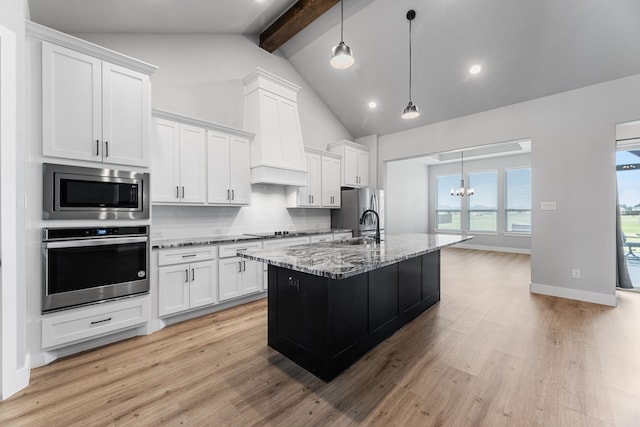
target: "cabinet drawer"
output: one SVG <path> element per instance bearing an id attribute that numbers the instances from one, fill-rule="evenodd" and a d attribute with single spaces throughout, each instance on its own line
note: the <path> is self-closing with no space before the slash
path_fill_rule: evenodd
<path id="1" fill-rule="evenodd" d="M 310 241 L 311 243 L 322 242 L 333 241 L 333 234 L 324 234 L 320 235 L 316 235 L 310 236 Z"/>
<path id="2" fill-rule="evenodd" d="M 159 266 L 208 260 L 215 259 L 217 254 L 217 247 L 213 246 L 197 246 L 199 247 L 184 248 L 180 249 L 160 250 L 158 256 L 158 264 Z"/>
<path id="3" fill-rule="evenodd" d="M 219 248 L 220 253 L 219 254 L 220 258 L 224 258 L 233 257 L 237 256 L 237 252 L 242 250 L 257 249 L 262 249 L 262 242 L 258 241 L 252 242 L 241 242 L 232 244 L 222 245 Z"/>
<path id="4" fill-rule="evenodd" d="M 53 348 L 93 338 L 113 332 L 137 326 L 146 323 L 149 319 L 149 297 L 143 297 L 107 303 L 70 310 L 59 313 L 42 316 L 42 348 Z"/>

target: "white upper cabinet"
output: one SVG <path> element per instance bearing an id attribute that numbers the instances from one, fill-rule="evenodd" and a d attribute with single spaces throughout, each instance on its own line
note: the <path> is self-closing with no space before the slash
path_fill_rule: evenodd
<path id="1" fill-rule="evenodd" d="M 250 175 L 250 139 L 212 130 L 207 130 L 207 148 L 208 190 L 207 203 L 212 204 L 246 205 L 250 203 L 251 196 Z"/>
<path id="2" fill-rule="evenodd" d="M 63 158 L 139 166 L 148 166 L 149 161 L 148 154 L 150 115 L 150 83 L 148 75 L 94 57 L 59 45 L 42 41 L 42 93 L 43 155 Z"/>
<path id="3" fill-rule="evenodd" d="M 330 153 L 312 149 L 307 149 L 305 155 L 308 174 L 307 179 L 306 186 L 288 186 L 286 191 L 287 197 L 287 206 L 291 208 L 298 207 L 304 207 L 315 208 L 326 207 L 331 208 L 335 207 L 340 208 L 340 187 L 341 161 L 340 156 Z"/>
<path id="4" fill-rule="evenodd" d="M 342 155 L 342 161 L 341 184 L 343 186 L 356 188 L 369 186 L 369 149 L 368 147 L 345 140 L 342 140 L 328 145 L 328 151 Z"/>
<path id="5" fill-rule="evenodd" d="M 339 208 L 341 205 L 341 159 L 339 156 L 331 155 L 322 155 L 322 181 L 321 185 L 322 191 L 322 207 Z"/>
<path id="6" fill-rule="evenodd" d="M 154 121 L 152 141 L 152 203 L 185 203 L 207 205 L 249 205 L 251 198 L 250 169 L 250 146 L 253 135 L 243 131 L 173 113 L 153 109 Z"/>
<path id="7" fill-rule="evenodd" d="M 204 204 L 206 200 L 206 186 L 205 129 L 159 118 L 154 118 L 154 125 L 152 147 L 152 163 L 151 168 L 152 180 L 152 203 L 183 203 Z"/>

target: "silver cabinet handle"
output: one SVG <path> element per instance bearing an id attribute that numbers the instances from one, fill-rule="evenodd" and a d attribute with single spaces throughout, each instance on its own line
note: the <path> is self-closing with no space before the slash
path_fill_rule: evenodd
<path id="1" fill-rule="evenodd" d="M 96 156 L 99 156 L 99 140 L 96 140 Z"/>
<path id="2" fill-rule="evenodd" d="M 231 200 L 235 200 L 235 196 L 234 189 L 232 189 L 231 192 Z"/>
<path id="3" fill-rule="evenodd" d="M 196 269 L 192 268 L 192 281 L 195 281 L 195 270 Z"/>
<path id="4" fill-rule="evenodd" d="M 107 322 L 112 320 L 112 318 L 111 317 L 104 319 L 95 321 L 91 321 L 91 325 L 93 325 Z"/>
<path id="5" fill-rule="evenodd" d="M 188 269 L 185 269 L 185 283 L 188 283 L 189 280 Z"/>
<path id="6" fill-rule="evenodd" d="M 231 200 L 230 193 L 230 189 L 227 189 L 227 200 Z"/>
<path id="7" fill-rule="evenodd" d="M 105 157 L 109 157 L 109 145 L 108 141 L 105 141 Z"/>
<path id="8" fill-rule="evenodd" d="M 186 258 L 195 257 L 198 255 L 194 253 L 195 254 L 192 254 L 182 255 L 182 258 Z"/>
<path id="9" fill-rule="evenodd" d="M 176 186 L 176 198 L 179 198 L 179 188 L 180 187 Z"/>
<path id="10" fill-rule="evenodd" d="M 186 187 L 182 186 L 182 197 L 184 200 L 185 196 L 185 188 Z"/>
<path id="11" fill-rule="evenodd" d="M 239 263 L 239 272 L 242 272 L 242 263 L 241 261 L 237 262 Z"/>
<path id="12" fill-rule="evenodd" d="M 243 271 L 246 271 L 246 261 L 242 261 L 243 265 Z"/>

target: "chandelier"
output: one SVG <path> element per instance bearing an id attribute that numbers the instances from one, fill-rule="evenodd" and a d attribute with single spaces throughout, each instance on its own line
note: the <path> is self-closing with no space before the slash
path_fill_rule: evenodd
<path id="1" fill-rule="evenodd" d="M 461 180 L 460 187 L 455 189 L 450 189 L 450 194 L 453 196 L 458 196 L 462 197 L 466 196 L 470 196 L 474 194 L 474 188 L 465 188 L 464 173 L 464 169 L 463 150 L 461 153 Z"/>

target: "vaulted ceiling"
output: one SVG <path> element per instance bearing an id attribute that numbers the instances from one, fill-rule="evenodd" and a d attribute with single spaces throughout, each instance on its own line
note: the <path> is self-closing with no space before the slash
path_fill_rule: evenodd
<path id="1" fill-rule="evenodd" d="M 340 7 L 338 3 L 281 47 L 280 51 L 312 86 L 355 137 L 377 134 L 382 135 L 640 73 L 640 24 L 640 1 L 636 0 L 377 0 L 344 0 L 344 40 L 353 50 L 356 64 L 348 70 L 335 70 L 329 65 L 330 49 L 340 41 Z M 65 0 L 29 0 L 31 16 L 34 21 L 69 33 L 88 32 L 213 33 L 259 34 L 296 1 L 288 0 Z M 408 121 L 399 117 L 408 100 L 408 23 L 405 12 L 413 8 L 417 15 L 413 23 L 413 100 L 422 113 L 419 118 Z M 482 65 L 482 73 L 472 76 L 467 71 L 472 64 Z M 377 103 L 377 109 L 368 109 L 369 100 Z"/>

